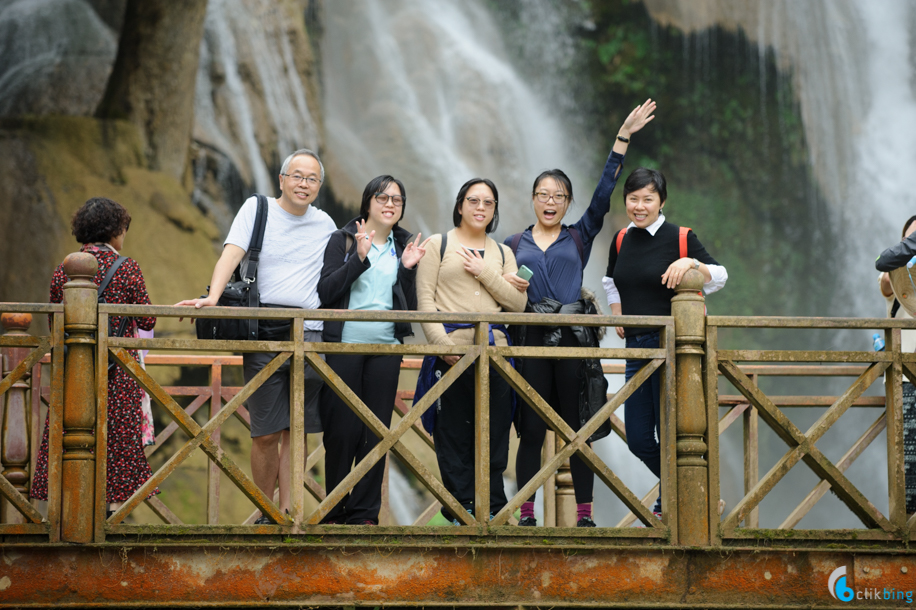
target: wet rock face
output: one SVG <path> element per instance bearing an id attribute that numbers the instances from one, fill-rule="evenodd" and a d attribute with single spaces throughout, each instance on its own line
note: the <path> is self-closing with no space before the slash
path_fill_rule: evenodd
<path id="1" fill-rule="evenodd" d="M 86 0 L 0 0 L 0 110 L 0 116 L 37 115 L 92 115 L 102 95 L 117 51 L 117 35 Z"/>

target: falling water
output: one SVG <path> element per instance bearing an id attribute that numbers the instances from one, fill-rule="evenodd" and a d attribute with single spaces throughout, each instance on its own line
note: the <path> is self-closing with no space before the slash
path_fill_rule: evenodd
<path id="1" fill-rule="evenodd" d="M 339 172 L 334 188 L 349 201 L 355 201 L 367 181 L 377 175 L 388 172 L 404 180 L 408 190 L 408 225 L 429 235 L 451 228 L 451 210 L 458 187 L 470 177 L 483 176 L 494 180 L 500 191 L 501 234 L 516 231 L 530 222 L 528 187 L 534 176 L 547 167 L 571 167 L 560 122 L 510 65 L 491 15 L 477 2 L 456 3 L 445 0 L 371 0 L 361 3 L 329 2 L 325 3 L 325 33 L 322 44 L 327 143 Z"/>
<path id="2" fill-rule="evenodd" d="M 318 143 L 317 129 L 286 29 L 289 16 L 282 5 L 264 0 L 211 0 L 208 5 L 198 73 L 195 103 L 195 139 L 227 155 L 239 170 L 244 180 L 261 192 L 273 193 L 275 182 L 271 171 L 288 152 L 304 147 L 316 148 Z"/>

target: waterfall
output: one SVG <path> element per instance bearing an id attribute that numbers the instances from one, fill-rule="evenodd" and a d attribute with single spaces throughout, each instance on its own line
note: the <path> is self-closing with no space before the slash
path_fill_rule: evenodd
<path id="1" fill-rule="evenodd" d="M 916 21 L 916 12 L 908 0 L 884 0 L 872 4 L 847 0 L 773 0 L 732 3 L 715 0 L 644 0 L 654 18 L 690 32 L 718 25 L 731 29 L 740 28 L 759 45 L 761 55 L 772 47 L 782 68 L 788 71 L 799 103 L 812 168 L 819 187 L 834 211 L 831 219 L 844 237 L 843 251 L 838 254 L 847 265 L 847 274 L 837 283 L 847 287 L 844 293 L 845 302 L 833 314 L 884 316 L 883 302 L 873 288 L 876 273 L 871 262 L 882 250 L 898 240 L 904 220 L 916 212 L 916 199 L 908 188 L 908 173 L 916 162 L 916 149 L 910 135 L 916 127 L 913 56 L 916 52 L 910 34 Z"/>
<path id="2" fill-rule="evenodd" d="M 318 148 L 318 132 L 287 29 L 291 20 L 285 3 L 275 3 L 268 0 L 210 0 L 208 5 L 198 73 L 195 103 L 195 139 L 221 152 L 231 159 L 245 181 L 261 192 L 274 194 L 276 181 L 273 172 L 288 153 L 303 147 Z M 236 208 L 242 202 L 231 202 Z"/>
<path id="3" fill-rule="evenodd" d="M 360 3 L 328 2 L 324 5 L 325 32 L 322 43 L 322 65 L 328 153 L 333 158 L 335 194 L 355 205 L 365 184 L 374 177 L 387 172 L 405 181 L 408 193 L 407 226 L 428 235 L 452 228 L 451 213 L 459 186 L 477 175 L 493 179 L 500 191 L 500 236 L 517 231 L 531 223 L 529 184 L 541 170 L 551 167 L 571 168 L 564 131 L 557 114 L 543 102 L 510 64 L 493 20 L 481 2 L 454 3 L 444 0 L 370 0 Z"/>

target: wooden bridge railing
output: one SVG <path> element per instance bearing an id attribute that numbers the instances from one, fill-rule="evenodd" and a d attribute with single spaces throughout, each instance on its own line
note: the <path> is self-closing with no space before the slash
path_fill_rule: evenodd
<path id="1" fill-rule="evenodd" d="M 810 539 L 907 541 L 916 527 L 903 506 L 903 463 L 900 384 L 903 376 L 916 377 L 916 355 L 900 353 L 899 331 L 915 323 L 881 319 L 706 318 L 698 278 L 686 278 L 673 302 L 672 318 L 509 314 L 500 315 L 264 310 L 252 317 L 293 319 L 294 340 L 281 342 L 235 342 L 95 337 L 96 328 L 106 328 L 108 315 L 230 317 L 238 312 L 224 307 L 193 311 L 189 308 L 97 305 L 90 261 L 70 256 L 64 306 L 3 304 L 8 333 L 0 339 L 0 348 L 24 350 L 6 357 L 19 364 L 5 369 L 0 391 L 4 401 L 0 494 L 4 499 L 0 535 L 40 535 L 75 542 L 105 541 L 106 537 L 150 533 L 165 535 L 349 532 L 355 526 L 319 526 L 318 522 L 370 467 L 392 450 L 441 504 L 449 507 L 469 527 L 450 531 L 464 535 L 529 535 L 528 528 L 503 528 L 526 497 L 552 479 L 568 457 L 577 452 L 631 511 L 616 527 L 586 531 L 538 530 L 536 536 L 575 536 L 698 546 L 725 545 L 751 537 L 773 537 L 773 530 L 759 530 L 758 503 L 793 465 L 804 460 L 823 480 L 778 531 L 797 532 L 791 529 L 828 489 L 832 489 L 866 525 L 866 529 L 802 534 Z M 245 423 L 244 399 L 288 358 L 292 358 L 292 393 L 301 395 L 305 363 L 309 362 L 382 441 L 337 489 L 325 491 L 306 473 L 322 457 L 320 448 L 307 455 L 301 405 L 292 400 L 292 507 L 286 517 L 219 446 L 219 429 L 232 415 Z M 157 436 L 158 446 L 179 427 L 191 438 L 112 517 L 105 519 L 104 504 L 107 368 L 108 352 L 175 420 Z M 470 517 L 402 440 L 448 384 L 476 363 L 478 446 L 476 470 L 478 515 Z M 546 422 L 558 440 L 538 474 L 490 520 L 488 506 L 488 411 L 485 407 L 491 368 L 504 377 Z M 662 438 L 664 522 L 657 521 L 646 508 L 658 490 L 639 500 L 584 441 L 610 416 L 616 434 L 625 439 L 625 425 L 613 413 L 656 368 L 663 374 Z M 455 354 L 462 357 L 424 399 L 409 408 L 402 402 L 401 419 L 390 429 L 382 424 L 317 355 L 331 353 Z M 508 364 L 506 358 L 547 356 L 554 358 L 646 359 L 647 363 L 581 431 L 572 431 Z M 243 388 L 226 388 L 216 373 L 207 388 L 163 388 L 127 354 L 127 349 L 190 351 L 254 351 L 279 353 L 265 370 Z M 470 346 L 309 344 L 301 340 L 304 319 L 459 321 L 475 324 L 477 342 Z M 487 323 L 523 323 L 530 324 L 575 324 L 663 328 L 662 347 L 651 350 L 503 347 L 487 346 Z M 884 328 L 888 350 L 882 353 L 821 351 L 806 352 L 718 350 L 717 329 L 725 327 Z M 207 525 L 184 526 L 162 501 L 148 501 L 166 526 L 126 525 L 123 520 L 198 447 L 209 456 Z M 886 371 L 887 409 L 835 466 L 814 445 L 850 406 L 884 407 L 882 397 L 862 397 L 862 392 Z M 842 474 L 885 425 L 888 431 L 889 515 L 884 517 Z M 719 435 L 740 417 L 745 427 L 745 497 L 722 519 L 719 512 Z M 40 429 L 37 406 L 43 395 L 50 408 L 49 501 L 46 517 L 24 498 L 26 462 L 34 464 L 38 443 L 16 443 L 16 430 Z M 766 397 L 755 384 L 757 375 L 807 373 L 859 376 L 841 397 Z M 218 524 L 218 472 L 225 473 L 258 510 L 270 515 L 279 525 L 266 526 Z M 791 446 L 789 452 L 760 480 L 756 452 L 758 416 Z M 830 408 L 806 434 L 798 430 L 780 408 L 808 401 L 829 404 Z M 48 313 L 53 323 L 50 337 L 30 337 L 8 315 L 17 313 Z M 47 392 L 29 391 L 28 376 L 38 377 L 41 358 L 51 350 L 51 380 Z M 234 364 L 233 357 L 181 356 L 154 356 L 150 359 L 197 358 L 196 364 Z M 718 395 L 719 373 L 735 385 L 740 395 Z M 201 426 L 190 416 L 210 401 L 209 421 Z M 788 363 L 817 362 L 817 367 L 781 364 L 738 366 L 738 362 Z M 184 409 L 173 398 L 181 394 L 195 397 Z M 306 511 L 305 493 L 311 495 L 319 506 Z M 626 527 L 639 519 L 647 528 Z M 720 420 L 719 405 L 730 407 Z M 430 533 L 431 528 L 414 528 L 419 533 Z M 64 367 L 64 343 L 69 346 Z"/>

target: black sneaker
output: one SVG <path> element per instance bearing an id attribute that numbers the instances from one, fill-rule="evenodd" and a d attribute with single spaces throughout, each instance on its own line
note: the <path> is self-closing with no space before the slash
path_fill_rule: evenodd
<path id="1" fill-rule="evenodd" d="M 255 520 L 254 525 L 263 525 L 276 524 L 268 515 L 262 514 L 259 518 Z"/>
<path id="2" fill-rule="evenodd" d="M 591 517 L 585 516 L 578 520 L 576 527 L 590 527 L 592 528 L 597 527 L 596 524 Z"/>
<path id="3" fill-rule="evenodd" d="M 518 525 L 524 527 L 533 527 L 537 526 L 537 522 L 535 517 L 525 517 L 520 519 Z"/>

